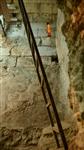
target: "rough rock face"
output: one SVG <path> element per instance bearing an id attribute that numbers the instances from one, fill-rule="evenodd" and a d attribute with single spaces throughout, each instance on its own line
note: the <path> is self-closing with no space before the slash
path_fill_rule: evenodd
<path id="1" fill-rule="evenodd" d="M 63 26 L 62 27 L 62 31 L 66 38 L 66 41 L 68 45 L 69 51 L 69 70 L 70 84 L 69 93 L 70 105 L 74 113 L 77 120 L 77 124 L 78 126 L 79 132 L 75 138 L 74 138 L 72 146 L 69 148 L 72 150 L 73 148 L 73 150 L 77 149 L 80 150 L 84 149 L 84 145 L 82 145 L 82 141 L 83 142 L 81 137 L 83 137 L 84 135 L 83 128 L 84 128 L 83 124 L 84 126 L 84 0 L 77 0 L 79 1 L 73 0 L 65 0 L 63 1 L 58 1 L 58 7 L 61 9 L 65 16 L 65 22 Z M 77 142 L 78 141 L 80 142 Z"/>
<path id="2" fill-rule="evenodd" d="M 56 24 L 57 22 L 56 29 L 56 48 L 59 61 L 60 71 L 60 75 L 59 79 L 60 77 L 59 88 L 59 100 L 61 104 L 62 109 L 61 107 L 61 109 L 65 111 L 65 115 L 67 119 L 71 116 L 70 106 L 69 103 L 68 96 L 69 84 L 70 84 L 68 71 L 69 63 L 69 55 L 68 57 L 69 50 L 67 44 L 65 40 L 65 38 L 63 34 L 61 29 L 63 24 L 64 24 L 65 21 L 63 12 L 59 9 L 58 10 L 57 20 Z"/>
<path id="3" fill-rule="evenodd" d="M 69 147 L 69 150 L 83 150 L 84 148 L 84 130 L 81 130 L 76 136 L 72 138 L 71 143 Z"/>
<path id="4" fill-rule="evenodd" d="M 3 150 L 27 150 L 29 149 L 34 150 L 32 149 L 36 150 L 38 149 L 37 146 L 38 140 L 40 136 L 41 132 L 41 130 L 37 128 L 30 127 L 31 128 L 19 129 L 9 129 L 5 127 L 4 127 L 0 129 L 0 149 Z M 32 130 L 30 129 L 32 128 Z"/>
<path id="5" fill-rule="evenodd" d="M 56 142 L 54 138 L 53 133 L 51 126 L 49 126 L 45 128 L 42 130 L 42 132 L 41 136 L 38 142 L 38 144 L 39 150 L 47 150 L 47 149 L 51 150 L 55 150 L 57 146 Z M 73 131 L 71 127 L 71 125 L 66 122 L 63 122 L 62 120 L 62 125 L 67 141 L 68 143 L 73 135 Z M 56 123 L 55 126 L 55 130 L 57 134 L 57 136 L 59 140 L 60 146 L 62 148 L 59 148 L 63 150 L 63 148 L 64 150 L 63 145 L 60 134 L 59 135 L 59 131 Z M 58 147 L 57 149 L 59 149 Z"/>
<path id="6" fill-rule="evenodd" d="M 84 81 L 83 76 L 84 78 L 84 60 L 83 62 L 84 55 L 84 51 L 83 53 L 84 47 L 84 15 L 84 1 L 77 1 L 65 0 L 67 1 L 62 1 L 63 5 L 63 7 L 60 2 L 59 5 L 59 6 L 64 13 L 65 15 L 65 22 L 63 26 L 62 25 L 62 30 L 66 38 L 67 44 L 68 42 L 69 54 L 69 68 L 70 84 L 71 84 L 70 88 L 72 88 L 73 87 L 76 94 L 76 97 L 79 104 L 79 108 L 81 113 L 81 117 L 84 119 L 83 115 L 84 113 Z"/>

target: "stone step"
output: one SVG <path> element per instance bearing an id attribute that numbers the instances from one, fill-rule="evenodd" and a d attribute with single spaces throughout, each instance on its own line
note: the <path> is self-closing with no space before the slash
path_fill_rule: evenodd
<path id="1" fill-rule="evenodd" d="M 8 10 L 11 12 L 9 13 L 17 14 L 21 11 L 18 10 L 18 8 L 15 8 L 17 7 L 13 4 L 14 5 L 10 4 L 7 4 Z"/>
<path id="2" fill-rule="evenodd" d="M 2 14 L 4 15 L 6 23 L 7 22 L 8 23 L 12 21 L 14 22 L 15 21 L 16 23 L 17 19 L 16 17 L 12 18 L 14 13 L 15 17 L 19 12 L 18 9 L 16 9 L 15 5 L 10 4 L 12 5 L 8 4 L 6 4 L 6 1 L 2 2 L 1 1 Z"/>
<path id="3" fill-rule="evenodd" d="M 17 22 L 19 20 L 15 17 L 14 17 L 9 20 L 12 22 Z"/>
<path id="4" fill-rule="evenodd" d="M 7 4 L 8 9 L 12 10 L 16 10 L 16 6 L 13 4 Z"/>

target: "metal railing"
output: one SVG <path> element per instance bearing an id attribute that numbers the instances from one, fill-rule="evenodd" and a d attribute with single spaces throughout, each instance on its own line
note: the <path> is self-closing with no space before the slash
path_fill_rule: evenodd
<path id="1" fill-rule="evenodd" d="M 37 73 L 38 77 L 41 87 L 43 95 L 46 105 L 48 113 L 52 127 L 54 136 L 57 144 L 58 149 L 60 147 L 60 143 L 56 132 L 55 129 L 55 125 L 54 120 L 52 114 L 52 112 L 50 108 L 51 106 L 53 109 L 53 111 L 55 119 L 56 120 L 60 135 L 61 135 L 61 137 L 64 147 L 65 150 L 68 150 L 68 147 L 66 139 L 64 133 L 61 123 L 56 107 L 52 94 L 48 80 L 46 75 L 42 61 L 38 50 L 36 42 L 34 36 L 30 23 L 27 12 L 26 11 L 23 0 L 18 0 L 20 9 L 21 11 L 22 16 L 24 24 L 26 31 L 26 32 L 30 46 L 30 47 L 32 54 L 33 58 Z"/>

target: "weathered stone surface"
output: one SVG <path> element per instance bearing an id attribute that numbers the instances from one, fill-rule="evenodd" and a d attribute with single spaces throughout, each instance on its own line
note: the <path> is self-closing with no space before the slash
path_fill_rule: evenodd
<path id="1" fill-rule="evenodd" d="M 22 127 L 26 126 L 24 125 L 30 126 L 32 121 L 32 125 L 35 126 L 43 126 L 48 123 L 48 117 L 46 112 L 45 103 L 44 103 L 40 87 L 38 81 L 34 65 L 31 57 L 27 57 L 22 56 L 22 52 L 20 57 L 17 57 L 17 53 L 16 52 L 14 56 L 13 53 L 13 48 L 15 48 L 15 41 L 21 42 L 21 40 L 19 38 L 20 41 L 13 39 L 12 40 L 11 48 L 10 55 L 11 56 L 3 56 L 3 59 L 1 63 L 0 72 L 1 82 L 0 83 L 1 91 L 4 91 L 0 93 L 0 104 L 1 112 L 0 114 L 3 114 L 3 117 L 0 118 L 1 125 L 3 124 L 9 126 L 13 128 L 17 126 Z M 51 63 L 51 58 L 49 57 L 43 57 L 43 61 L 46 65 L 47 71 L 51 69 L 47 68 Z M 12 58 L 16 59 L 13 66 Z M 34 145 L 36 143 L 35 140 L 31 143 Z M 18 46 L 20 49 L 21 44 L 19 42 Z M 14 43 L 14 47 L 12 47 L 13 45 Z M 2 64 L 3 62 L 3 66 Z"/>
<path id="2" fill-rule="evenodd" d="M 83 52 L 84 48 L 84 32 L 83 34 L 84 26 L 84 2 L 83 0 L 79 1 L 76 1 L 68 0 L 66 1 L 58 2 L 59 6 L 63 12 L 65 16 L 65 22 L 63 26 L 62 27 L 63 34 L 65 35 L 67 44 L 69 49 L 69 70 L 70 84 L 69 99 L 72 100 L 73 100 L 72 108 L 73 112 L 75 108 L 75 114 L 74 114 L 77 120 L 76 119 L 77 124 L 82 124 L 80 129 L 80 126 L 79 128 L 79 132 L 76 136 L 72 141 L 70 149 L 72 150 L 76 150 L 76 149 L 80 150 L 84 149 L 82 143 L 84 143 L 81 138 L 83 138 L 84 132 L 83 134 L 84 126 L 84 120 L 83 116 L 84 112 L 84 82 L 83 77 L 84 71 L 84 56 Z M 74 91 L 73 93 L 71 89 L 74 89 Z M 77 104 L 78 108 L 76 106 Z M 81 135 L 80 133 L 81 130 Z M 82 131 L 81 129 L 82 127 Z"/>
<path id="3" fill-rule="evenodd" d="M 55 0 L 51 1 L 53 2 L 51 4 L 50 0 L 46 1 L 35 1 L 35 0 L 31 3 L 32 2 L 28 1 L 25 0 L 25 5 L 28 13 L 30 17 L 30 20 L 33 21 L 39 21 L 37 22 L 42 21 L 40 22 L 48 20 L 54 21 L 56 19 L 57 9 L 57 5 Z M 40 13 L 39 11 L 40 8 Z"/>
<path id="4" fill-rule="evenodd" d="M 44 128 L 42 132 L 42 134 L 39 140 L 38 144 L 38 148 L 42 150 L 47 150 L 47 149 L 51 150 L 58 149 L 57 147 L 56 149 L 56 144 L 55 140 L 53 136 L 53 132 L 51 126 L 47 126 L 49 127 Z M 67 138 L 67 141 L 69 141 L 72 136 L 69 132 L 70 132 L 70 124 L 69 124 L 65 122 L 61 122 L 62 124 L 62 126 L 65 132 L 64 132 Z M 63 146 L 63 144 L 61 140 L 61 138 L 59 134 L 59 130 L 58 129 L 57 124 L 55 124 L 55 128 L 54 128 L 57 134 L 61 147 L 61 149 L 65 149 L 61 146 Z"/>
<path id="5" fill-rule="evenodd" d="M 74 138 L 73 137 L 69 146 L 69 150 L 78 150 L 76 149 L 80 150 L 83 150 L 84 148 L 84 130 L 81 130 Z"/>
<path id="6" fill-rule="evenodd" d="M 9 54 L 9 48 L 8 47 L 4 47 L 2 48 L 1 46 L 0 51 L 0 56 L 4 55 L 8 56 Z"/>
<path id="7" fill-rule="evenodd" d="M 30 56 L 31 54 L 30 48 L 26 38 L 24 36 L 24 39 L 19 37 L 18 36 L 18 40 L 17 38 L 15 42 L 16 42 L 16 46 L 15 44 L 14 48 L 12 48 L 11 53 L 11 55 L 16 56 Z M 24 43 L 24 44 L 23 45 L 23 43 Z"/>
<path id="8" fill-rule="evenodd" d="M 17 129 L 19 128 L 13 129 L 11 129 L 3 127 L 1 128 L 0 129 L 0 148 L 4 150 L 8 150 L 6 149 L 11 150 L 11 149 L 15 150 L 13 149 L 18 150 L 25 150 L 32 149 L 30 150 L 36 149 L 34 150 L 38 149 L 37 147 L 37 143 L 41 133 L 41 129 L 36 128 L 32 128 L 31 130 L 31 126 L 28 130 L 28 128 L 22 129 Z"/>
<path id="9" fill-rule="evenodd" d="M 76 9 L 72 11 L 72 13 L 71 14 L 69 10 L 68 12 L 67 6 L 64 1 L 63 10 L 61 6 L 61 8 L 63 11 L 66 17 L 65 16 L 66 20 L 65 18 L 65 23 L 62 28 L 62 30 L 64 34 L 65 35 L 69 50 L 69 69 L 70 83 L 72 88 L 72 85 L 75 90 L 77 99 L 79 103 L 79 107 L 80 107 L 79 109 L 80 113 L 84 112 L 84 96 L 82 91 L 84 91 L 84 85 L 83 74 L 84 62 L 80 60 L 82 59 L 84 55 L 83 56 L 84 42 L 84 36 L 81 37 L 81 33 L 83 29 L 84 19 L 83 20 L 84 8 L 84 3 L 83 1 L 79 2 L 74 1 L 73 3 L 73 1 L 69 1 L 72 5 L 72 7 L 76 6 Z M 65 12 L 67 9 L 67 13 L 68 15 L 67 17 Z M 75 13 L 77 13 L 79 14 L 75 16 Z M 82 94 L 79 94 L 80 93 Z"/>
<path id="10" fill-rule="evenodd" d="M 50 126 L 43 129 L 43 135 L 45 136 L 49 134 L 52 134 L 53 135 L 52 127 Z M 66 122 L 61 121 L 62 126 L 64 130 L 68 129 L 70 126 L 71 125 Z M 59 133 L 59 130 L 57 125 L 56 123 L 54 128 L 57 133 Z"/>
<path id="11" fill-rule="evenodd" d="M 35 67 L 34 66 L 33 58 L 31 57 L 21 57 L 19 58 L 18 58 L 17 62 L 17 66 L 27 67 L 27 68 L 31 67 Z"/>
<path id="12" fill-rule="evenodd" d="M 16 57 L 11 57 L 13 56 L 9 57 L 11 56 L 5 57 L 7 56 L 2 56 L 2 60 L 1 64 L 3 68 L 5 66 L 10 67 L 8 66 L 14 67 L 16 63 Z"/>
<path id="13" fill-rule="evenodd" d="M 69 103 L 68 97 L 69 83 L 70 81 L 69 80 L 68 67 L 69 59 L 68 55 L 69 51 L 67 44 L 65 40 L 65 38 L 63 34 L 61 29 L 64 22 L 64 16 L 61 10 L 59 8 L 58 10 L 57 22 L 57 26 L 56 41 L 56 48 L 59 61 L 60 67 L 60 74 L 59 89 L 59 100 L 61 103 L 61 110 L 62 108 L 65 112 L 65 116 L 66 116 L 68 120 L 68 114 L 69 116 L 71 115 L 70 112 L 71 114 Z"/>
<path id="14" fill-rule="evenodd" d="M 1 145 L 4 141 L 4 146 L 3 148 L 3 144 L 1 148 L 2 149 L 4 150 L 4 148 L 5 147 L 9 149 L 17 149 L 21 150 L 28 149 L 35 149 L 37 150 L 37 146 L 38 140 L 40 137 L 40 133 L 37 131 L 33 132 L 33 128 L 34 127 L 43 128 L 49 124 L 48 116 L 46 110 L 45 105 L 39 84 L 37 81 L 36 73 L 34 68 L 32 59 L 29 57 L 30 53 L 30 48 L 25 46 L 27 45 L 26 38 L 24 38 L 25 36 L 24 27 L 21 34 L 21 28 L 20 30 L 16 29 L 12 30 L 9 37 L 13 40 L 13 44 L 7 51 L 6 49 L 6 54 L 5 58 L 1 59 L 0 58 L 1 63 L 0 72 L 0 86 L 2 93 L 0 93 L 1 111 L 1 113 L 3 113 L 2 117 L 0 117 L 0 125 L 4 125 L 13 128 L 23 128 L 27 127 L 28 128 L 31 126 L 32 129 L 27 130 L 24 131 L 26 132 L 21 131 L 18 135 L 13 137 L 10 133 L 5 137 L 7 137 L 7 141 L 5 141 L 3 137 L 1 143 Z M 58 111 L 60 115 L 60 118 L 64 119 L 65 115 L 69 116 L 67 112 L 69 108 L 67 96 L 68 94 L 68 49 L 65 48 L 67 47 L 63 34 L 62 36 L 61 27 L 59 23 L 58 28 L 59 32 L 61 32 L 59 35 L 59 49 L 57 49 L 58 54 L 59 58 L 59 62 L 60 66 L 58 64 L 52 63 L 51 64 L 50 58 L 44 58 L 42 59 L 44 64 L 46 65 L 45 68 L 49 81 Z M 47 3 L 44 8 L 44 4 L 43 4 L 39 7 L 39 4 L 35 4 L 35 11 L 37 11 L 36 7 L 37 7 L 42 8 L 41 12 L 42 14 L 42 18 L 40 18 L 40 14 L 35 13 L 30 7 L 30 11 L 35 14 L 31 15 L 34 22 L 34 19 L 38 21 L 40 19 L 44 21 L 48 19 L 49 17 L 49 20 L 55 20 L 57 16 L 56 15 L 56 14 L 51 15 L 54 11 L 58 12 L 54 9 L 56 9 L 54 5 L 50 6 L 51 1 L 47 0 L 46 2 L 42 1 L 42 3 Z M 76 86 L 77 83 L 76 91 L 77 89 L 79 90 L 83 89 L 83 85 L 82 82 L 84 80 L 79 81 L 79 79 L 77 82 L 77 78 L 81 78 L 81 75 L 83 78 L 83 73 L 79 73 L 79 77 L 77 76 L 76 78 L 76 73 L 78 76 L 78 72 L 82 72 L 83 68 L 79 70 L 80 63 L 78 63 L 74 72 L 73 68 L 73 64 L 80 61 L 83 65 L 83 59 L 82 54 L 79 60 L 79 57 L 80 53 L 79 53 L 75 56 L 74 57 L 76 50 L 74 53 L 74 51 L 70 53 L 70 60 L 71 66 L 73 71 L 71 71 L 70 79 L 74 79 L 74 85 Z M 51 133 L 49 128 L 49 134 L 44 138 L 46 139 L 42 139 L 44 142 L 44 146 L 41 142 L 41 148 L 46 149 L 46 145 L 49 146 L 50 144 L 53 145 L 47 148 L 55 150 L 55 146 L 53 144 L 53 138 L 51 138 Z M 38 32 L 38 28 L 34 28 L 35 32 L 34 31 L 35 36 L 37 36 L 41 34 L 43 42 L 42 44 L 44 45 L 46 44 L 45 40 L 47 40 L 47 45 L 49 46 L 54 44 L 54 42 L 49 40 L 49 38 L 44 38 L 43 35 L 47 36 L 46 35 L 46 31 L 43 30 L 47 27 L 44 28 L 44 29 Z M 45 46 L 44 48 L 39 49 L 42 53 L 43 55 L 43 51 L 44 50 L 44 54 L 48 55 L 50 49 L 50 54 L 53 54 L 52 49 Z M 65 31 L 66 36 L 69 41 L 68 42 L 69 48 L 72 44 L 72 49 L 74 49 L 74 45 L 73 43 L 72 36 L 70 40 L 70 38 L 66 32 Z M 67 6 L 70 10 L 72 7 L 71 3 L 67 2 L 65 6 L 67 5 Z M 77 49 L 81 41 L 77 41 L 76 44 L 75 50 Z M 74 31 L 71 31 L 69 35 L 73 34 L 74 36 Z M 82 90 L 80 94 L 83 98 L 83 90 Z M 48 13 L 48 6 L 46 9 L 46 5 L 48 5 L 50 10 Z M 84 110 L 83 105 L 81 105 L 81 110 Z M 56 1 L 52 1 L 52 4 L 55 4 Z M 69 14 L 65 13 L 67 17 L 68 19 Z M 80 51 L 83 50 L 83 47 L 80 47 Z M 61 21 L 62 17 L 59 17 L 60 18 L 60 22 L 65 23 Z M 60 44 L 60 40 L 61 38 L 61 42 L 65 45 Z M 44 11 L 46 15 L 44 15 L 42 11 Z M 62 5 L 64 1 L 60 2 Z M 10 132 L 15 133 L 13 130 Z M 64 8 L 64 5 L 60 6 Z M 31 130 L 32 132 L 31 134 L 29 130 Z M 12 140 L 10 137 L 8 136 L 12 136 Z M 63 19 L 63 20 L 64 22 L 64 18 L 62 14 Z M 24 46 L 23 47 L 23 43 L 26 45 Z M 3 66 L 2 68 L 2 64 L 3 62 Z M 49 136 L 49 140 L 48 138 L 47 136 Z M 26 145 L 26 147 L 24 146 L 22 145 Z M 70 119 L 71 119 L 71 115 L 70 118 L 68 117 Z M 29 4 L 32 5 L 34 4 Z"/>

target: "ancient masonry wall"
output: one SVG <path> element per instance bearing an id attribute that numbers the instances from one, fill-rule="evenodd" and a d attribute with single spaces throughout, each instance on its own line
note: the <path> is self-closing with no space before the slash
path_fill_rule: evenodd
<path id="1" fill-rule="evenodd" d="M 25 6 L 27 11 L 29 15 L 30 21 L 36 22 L 40 21 L 38 22 L 46 22 L 48 21 L 52 22 L 56 20 L 57 12 L 57 7 L 56 0 L 52 0 L 52 2 L 51 4 L 51 0 L 45 0 L 47 1 L 43 0 L 37 0 L 39 1 L 35 0 L 30 1 L 32 0 L 24 0 Z M 18 4 L 15 0 L 16 5 L 18 5 Z"/>

